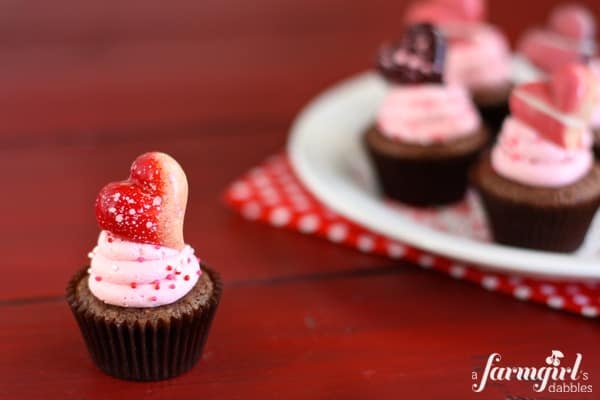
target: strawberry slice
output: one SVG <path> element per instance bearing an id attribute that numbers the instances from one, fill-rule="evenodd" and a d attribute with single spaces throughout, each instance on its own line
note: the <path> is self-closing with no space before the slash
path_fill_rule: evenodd
<path id="1" fill-rule="evenodd" d="M 581 147 L 584 134 L 587 130 L 587 126 L 584 122 L 577 119 L 561 115 L 549 104 L 538 98 L 518 88 L 514 91 L 509 100 L 510 109 L 513 116 L 535 129 L 541 135 L 547 139 L 564 148 L 576 148 Z"/>
<path id="2" fill-rule="evenodd" d="M 173 158 L 166 154 L 157 152 L 142 154 L 132 164 L 129 178 L 123 181 L 110 183 L 101 190 L 96 200 L 95 207 L 96 218 L 100 227 L 124 239 L 140 243 L 149 243 L 179 249 L 184 248 L 183 231 L 183 225 L 188 193 L 187 179 L 181 167 Z"/>

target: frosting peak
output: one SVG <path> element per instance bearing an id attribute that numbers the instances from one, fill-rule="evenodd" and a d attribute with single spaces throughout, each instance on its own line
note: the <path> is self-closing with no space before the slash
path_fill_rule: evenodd
<path id="1" fill-rule="evenodd" d="M 450 24 L 442 27 L 444 34 L 448 39 L 450 43 L 445 73 L 449 82 L 455 82 L 465 84 L 470 90 L 504 84 L 510 80 L 510 50 L 507 40 L 496 28 L 487 24 L 478 23 L 476 24 Z"/>
<path id="2" fill-rule="evenodd" d="M 474 133 L 480 125 L 480 118 L 463 86 L 430 84 L 428 85 L 396 86 L 391 89 L 379 110 L 377 117 L 377 124 L 380 131 L 389 138 L 411 143 L 425 145 L 438 142 L 444 142 Z"/>
<path id="3" fill-rule="evenodd" d="M 592 139 L 589 130 L 585 132 L 581 146 L 573 149 L 564 148 L 544 138 L 535 129 L 513 117 L 506 119 L 497 142 L 492 151 L 491 158 L 493 169 L 504 177 L 527 185 L 543 187 L 558 187 L 567 185 L 576 181 L 586 174 L 593 162 L 593 156 L 590 150 Z"/>
<path id="4" fill-rule="evenodd" d="M 181 250 L 158 245 L 131 242 L 120 238 L 104 230 L 99 235 L 98 244 L 91 253 L 91 266 L 89 272 L 88 285 L 92 294 L 105 303 L 123 307 L 138 307 L 142 308 L 155 307 L 172 303 L 186 295 L 196 283 L 201 272 L 198 260 L 195 256 L 193 248 L 186 244 Z"/>

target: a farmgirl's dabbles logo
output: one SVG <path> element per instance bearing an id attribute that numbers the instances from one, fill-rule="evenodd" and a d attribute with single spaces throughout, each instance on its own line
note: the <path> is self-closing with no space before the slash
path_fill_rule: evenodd
<path id="1" fill-rule="evenodd" d="M 592 385 L 588 383 L 590 377 L 588 372 L 582 371 L 581 366 L 583 357 L 581 353 L 576 353 L 574 361 L 570 364 L 560 365 L 565 357 L 560 350 L 552 350 L 551 354 L 546 358 L 544 364 L 536 366 L 508 366 L 499 365 L 502 359 L 499 353 L 490 354 L 481 376 L 477 371 L 472 371 L 472 391 L 477 392 L 483 392 L 489 382 L 496 382 L 519 381 L 533 382 L 533 391 L 540 393 L 545 391 L 553 393 L 592 393 Z"/>

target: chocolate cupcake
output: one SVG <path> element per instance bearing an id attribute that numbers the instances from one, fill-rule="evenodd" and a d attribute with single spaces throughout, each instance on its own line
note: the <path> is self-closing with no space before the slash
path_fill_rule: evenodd
<path id="1" fill-rule="evenodd" d="M 511 50 L 505 35 L 496 27 L 486 22 L 487 9 L 485 0 L 459 1 L 435 0 L 416 1 L 408 10 L 405 19 L 409 24 L 419 22 L 428 22 L 436 25 L 448 42 L 448 55 L 445 68 L 446 80 L 451 83 L 458 83 L 466 86 L 484 121 L 493 134 L 497 133 L 509 112 L 508 105 L 508 98 L 513 85 L 511 78 Z"/>
<path id="2" fill-rule="evenodd" d="M 595 101 L 592 73 L 585 66 L 569 65 L 553 74 L 550 81 L 525 84 L 516 88 L 510 99 L 512 115 L 505 121 L 498 141 L 491 151 L 471 170 L 471 180 L 481 197 L 495 241 L 507 245 L 551 251 L 567 252 L 576 250 L 582 243 L 600 202 L 600 166 L 594 162 L 591 149 L 592 139 L 588 126 L 590 105 Z"/>
<path id="3" fill-rule="evenodd" d="M 168 155 L 161 153 L 147 153 L 137 158 L 131 168 L 131 174 L 128 180 L 109 184 L 102 189 L 96 201 L 96 216 L 101 229 L 97 245 L 90 254 L 91 265 L 77 272 L 68 284 L 66 294 L 67 301 L 77 321 L 92 359 L 101 370 L 108 374 L 122 379 L 148 381 L 172 378 L 192 368 L 200 358 L 221 296 L 222 285 L 218 274 L 201 265 L 192 248 L 183 241 L 183 224 L 188 192 L 186 176 L 178 163 Z"/>
<path id="4" fill-rule="evenodd" d="M 375 125 L 366 132 L 364 142 L 372 161 L 384 194 L 390 198 L 415 206 L 445 205 L 461 200 L 465 194 L 468 170 L 488 141 L 490 135 L 482 125 L 478 114 L 464 88 L 457 85 L 444 85 L 443 80 L 444 56 L 444 39 L 434 27 L 428 24 L 420 24 L 410 27 L 401 45 L 384 47 L 379 56 L 379 69 L 392 85 L 378 112 Z"/>

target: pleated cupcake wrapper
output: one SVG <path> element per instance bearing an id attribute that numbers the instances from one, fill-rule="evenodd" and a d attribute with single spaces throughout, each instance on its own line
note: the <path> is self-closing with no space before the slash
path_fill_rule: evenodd
<path id="1" fill-rule="evenodd" d="M 286 154 L 282 153 L 271 157 L 233 182 L 224 194 L 224 200 L 229 206 L 248 220 L 265 223 L 275 228 L 289 229 L 305 235 L 313 235 L 328 241 L 333 244 L 347 246 L 363 253 L 378 255 L 394 260 L 405 260 L 427 269 L 478 285 L 486 290 L 504 294 L 520 301 L 529 301 L 547 306 L 551 309 L 568 311 L 588 318 L 596 318 L 600 313 L 600 284 L 595 281 L 568 281 L 546 280 L 500 273 L 481 268 L 477 265 L 440 256 L 377 233 L 341 216 L 321 203 L 307 190 L 296 176 Z M 477 212 L 465 203 L 459 207 L 464 208 L 464 224 L 478 232 L 478 240 L 486 240 L 485 226 L 481 227 Z M 437 225 L 444 222 L 443 218 L 435 220 L 436 225 L 421 219 L 424 214 L 432 218 L 432 211 L 415 210 L 409 218 L 416 221 L 421 221 L 434 229 L 451 232 L 451 228 Z"/>
<path id="2" fill-rule="evenodd" d="M 502 102 L 504 103 L 486 105 L 482 104 L 477 104 L 478 110 L 484 122 L 488 126 L 493 137 L 497 136 L 507 115 L 509 114 L 509 107 L 507 102 Z"/>
<path id="3" fill-rule="evenodd" d="M 77 321 L 92 359 L 101 370 L 110 375 L 121 379 L 141 381 L 155 381 L 175 377 L 191 369 L 200 359 L 222 292 L 222 283 L 218 274 L 205 268 L 204 272 L 209 274 L 213 283 L 213 294 L 207 307 L 202 307 L 176 317 L 171 317 L 167 320 L 157 319 L 143 323 L 137 322 L 117 321 L 94 315 L 82 304 L 78 302 L 75 293 L 77 283 L 87 275 L 87 266 L 73 277 L 67 288 L 67 301 Z"/>
<path id="4" fill-rule="evenodd" d="M 434 204 L 451 204 L 459 201 L 464 197 L 467 186 L 467 175 L 469 167 L 477 158 L 477 153 L 473 152 L 450 158 L 428 159 L 402 159 L 388 155 L 369 146 L 369 154 L 379 177 L 383 191 L 387 197 L 409 204 L 421 206 L 428 206 Z"/>
<path id="5" fill-rule="evenodd" d="M 582 244 L 592 220 L 598 208 L 598 202 L 590 202 L 586 204 L 579 204 L 575 207 L 565 208 L 556 207 L 550 208 L 541 208 L 524 204 L 517 204 L 481 190 L 482 201 L 489 215 L 489 223 L 494 239 L 500 243 L 515 246 L 538 249 L 547 251 L 570 252 L 575 250 Z"/>

